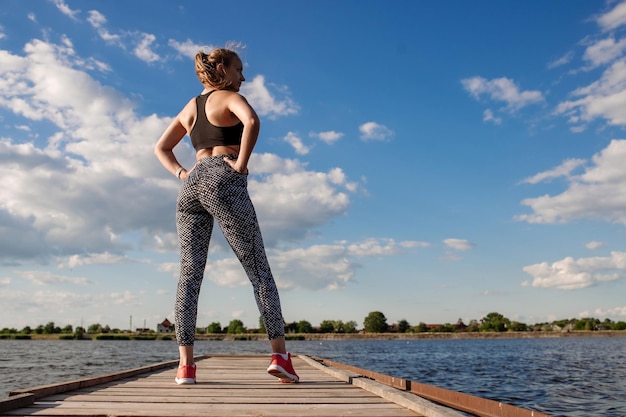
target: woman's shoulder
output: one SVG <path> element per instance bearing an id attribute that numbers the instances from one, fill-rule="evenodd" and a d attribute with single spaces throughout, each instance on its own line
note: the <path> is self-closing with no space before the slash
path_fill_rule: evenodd
<path id="1" fill-rule="evenodd" d="M 196 117 L 197 110 L 196 107 L 196 97 L 190 99 L 177 116 L 179 120 L 185 127 L 189 129 Z"/>
<path id="2" fill-rule="evenodd" d="M 187 102 L 181 111 L 181 113 L 195 112 L 196 110 L 196 101 L 197 97 L 193 97 Z"/>
<path id="3" fill-rule="evenodd" d="M 219 108 L 233 112 L 237 109 L 250 108 L 252 107 L 248 102 L 246 98 L 242 95 L 235 91 L 229 90 L 223 90 L 215 90 L 213 94 L 211 94 L 211 103 L 214 108 Z"/>
<path id="4" fill-rule="evenodd" d="M 223 89 L 214 90 L 216 95 L 220 95 L 223 97 L 231 97 L 242 96 L 238 92 L 230 90 Z"/>
<path id="5" fill-rule="evenodd" d="M 229 106 L 233 105 L 236 103 L 248 103 L 245 97 L 238 92 L 233 91 L 229 90 L 217 90 L 214 95 L 215 95 L 218 102 L 224 105 Z"/>

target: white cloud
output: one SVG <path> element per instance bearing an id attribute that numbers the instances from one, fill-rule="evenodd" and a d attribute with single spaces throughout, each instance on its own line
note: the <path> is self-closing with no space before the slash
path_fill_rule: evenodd
<path id="1" fill-rule="evenodd" d="M 304 155 L 309 154 L 310 148 L 305 145 L 302 141 L 302 139 L 292 132 L 288 132 L 286 136 L 282 139 L 290 145 L 291 145 L 295 152 L 299 155 Z"/>
<path id="2" fill-rule="evenodd" d="M 89 10 L 87 20 L 91 26 L 95 29 L 102 40 L 111 45 L 118 47 L 123 50 L 132 50 L 133 55 L 139 59 L 147 63 L 152 63 L 163 59 L 155 50 L 156 42 L 157 38 L 154 34 L 135 31 L 118 31 L 118 33 L 113 33 L 106 27 L 107 19 L 103 14 L 96 10 Z M 172 46 L 172 40 L 169 45 Z"/>
<path id="3" fill-rule="evenodd" d="M 54 312 L 55 322 L 80 325 L 83 317 L 86 325 L 104 320 L 103 325 L 109 320 L 114 319 L 115 313 L 111 313 L 111 310 L 118 310 L 127 305 L 134 307 L 142 304 L 142 294 L 128 291 L 105 293 L 96 295 L 90 292 L 78 292 L 41 289 L 43 290 L 32 290 L 28 292 L 15 290 L 0 291 L 0 304 L 9 311 L 18 311 L 22 313 L 13 318 L 17 322 L 12 322 L 11 326 L 21 327 L 26 325 L 33 326 L 39 323 L 45 323 L 50 321 L 50 313 Z M 105 311 L 107 317 L 103 317 L 96 313 L 98 311 Z"/>
<path id="4" fill-rule="evenodd" d="M 132 261 L 124 255 L 134 244 L 160 251 L 175 251 L 176 243 L 173 215 L 178 184 L 159 164 L 153 153 L 154 144 L 171 119 L 154 115 L 142 116 L 136 113 L 134 103 L 117 91 L 101 84 L 84 71 L 86 60 L 78 57 L 68 41 L 60 45 L 34 40 L 25 46 L 23 56 L 0 50 L 0 107 L 27 119 L 33 131 L 37 131 L 40 121 L 57 129 L 44 142 L 20 143 L 9 137 L 0 137 L 0 175 L 4 180 L 0 192 L 0 236 L 11 236 L 11 239 L 0 239 L 0 262 L 49 261 L 53 258 L 63 267 Z M 250 162 L 249 190 L 260 218 L 266 243 L 270 247 L 283 240 L 294 241 L 310 235 L 316 228 L 345 213 L 350 203 L 350 196 L 359 185 L 349 180 L 341 168 L 336 167 L 324 172 L 310 171 L 302 161 L 281 158 L 275 155 L 254 153 Z M 271 106 L 261 108 L 276 117 L 296 111 L 287 101 L 280 101 L 268 95 Z M 180 162 L 193 165 L 193 150 L 186 141 L 176 149 Z"/>
<path id="5" fill-rule="evenodd" d="M 227 258 L 209 260 L 210 264 L 205 273 L 206 277 L 219 286 L 230 287 L 249 285 L 249 281 L 239 261 L 233 257 L 229 257 Z M 178 276 L 179 267 L 177 266 L 175 276 Z"/>
<path id="6" fill-rule="evenodd" d="M 30 298 L 19 297 L 16 300 L 18 304 L 23 303 L 18 310 L 19 311 L 23 308 L 30 313 L 44 313 L 49 314 L 51 310 L 58 314 L 68 310 L 72 310 L 76 305 L 85 305 L 95 309 L 96 305 L 110 307 L 110 304 L 95 303 L 97 297 L 74 292 L 64 291 L 38 290 L 33 293 Z"/>
<path id="7" fill-rule="evenodd" d="M 562 177 L 571 178 L 571 172 L 578 168 L 586 163 L 586 160 L 582 159 L 569 159 L 564 161 L 561 165 L 553 169 L 543 172 L 537 174 L 531 177 L 524 179 L 522 183 L 536 184 L 546 180 L 550 180 L 556 178 Z"/>
<path id="8" fill-rule="evenodd" d="M 213 49 L 213 47 L 209 46 L 202 45 L 194 43 L 192 40 L 188 39 L 182 42 L 179 42 L 173 39 L 168 40 L 168 45 L 177 51 L 181 55 L 193 59 L 195 59 L 196 54 L 201 50 L 206 49 Z"/>
<path id="9" fill-rule="evenodd" d="M 467 251 L 476 246 L 472 243 L 467 240 L 461 239 L 452 238 L 448 238 L 443 241 L 446 247 L 457 251 Z"/>
<path id="10" fill-rule="evenodd" d="M 108 294 L 102 294 L 97 296 L 98 302 L 107 305 L 113 304 L 116 305 L 141 305 L 141 294 L 135 293 L 128 290 L 121 292 L 115 292 Z"/>
<path id="11" fill-rule="evenodd" d="M 89 280 L 83 277 L 71 277 L 54 274 L 48 271 L 41 271 L 32 270 L 28 271 L 20 271 L 14 272 L 23 279 L 27 280 L 38 286 L 48 285 L 52 285 L 68 283 L 79 285 L 84 285 L 89 283 Z"/>
<path id="12" fill-rule="evenodd" d="M 252 155 L 250 162 L 251 169 L 254 173 L 263 174 L 271 174 L 275 173 L 290 174 L 306 170 L 306 164 L 296 159 L 286 159 L 274 154 L 266 153 L 256 153 Z"/>
<path id="13" fill-rule="evenodd" d="M 570 93 L 574 97 L 581 97 L 576 99 L 564 101 L 558 104 L 555 113 L 567 116 L 571 124 L 587 123 L 599 118 L 604 119 L 611 125 L 626 126 L 626 114 L 623 110 L 626 105 L 626 61 L 622 59 L 613 63 L 605 70 L 600 79 L 585 87 L 580 88 Z"/>
<path id="14" fill-rule="evenodd" d="M 261 75 L 256 75 L 251 82 L 245 82 L 241 89 L 241 94 L 245 96 L 258 114 L 262 116 L 266 116 L 271 119 L 275 119 L 281 116 L 286 116 L 299 113 L 299 106 L 288 96 L 288 92 L 285 87 L 280 88 L 275 86 L 270 86 L 279 91 L 284 96 L 281 98 L 276 98 L 269 90 L 265 81 L 265 77 Z"/>
<path id="15" fill-rule="evenodd" d="M 626 24 L 626 2 L 622 2 L 617 4 L 613 9 L 597 18 L 597 22 L 601 28 L 605 31 L 607 31 L 615 29 L 622 25 Z"/>
<path id="16" fill-rule="evenodd" d="M 54 3 L 61 13 L 71 18 L 72 19 L 77 20 L 77 19 L 76 15 L 81 12 L 78 10 L 73 10 L 62 0 L 54 0 Z"/>
<path id="17" fill-rule="evenodd" d="M 107 20 L 105 16 L 101 13 L 96 10 L 92 10 L 88 12 L 87 21 L 96 29 L 100 37 L 106 42 L 117 46 L 125 50 L 125 46 L 122 40 L 120 35 L 110 33 L 105 26 Z"/>
<path id="18" fill-rule="evenodd" d="M 0 139 L 0 175 L 8 179 L 0 189 L 0 229 L 16 231 L 10 234 L 0 234 L 3 259 L 21 259 L 46 256 L 54 249 L 59 256 L 85 252 L 96 253 L 123 249 L 125 245 L 114 239 L 114 235 L 157 225 L 164 210 L 170 210 L 167 196 L 175 192 L 176 184 L 158 180 L 162 172 L 152 152 L 154 141 L 167 125 L 168 120 L 150 116 L 142 118 L 135 114 L 131 103 L 119 93 L 100 84 L 73 65 L 75 54 L 70 48 L 35 40 L 25 46 L 25 57 L 0 52 L 0 106 L 29 119 L 34 129 L 39 120 L 51 122 L 59 130 L 41 147 L 32 143 L 16 143 L 10 139 Z"/>
<path id="19" fill-rule="evenodd" d="M 511 110 L 518 110 L 526 106 L 544 101 L 543 94 L 539 91 L 521 91 L 514 81 L 508 78 L 499 78 L 488 80 L 482 77 L 477 76 L 471 78 L 463 79 L 461 82 L 463 86 L 475 99 L 479 99 L 484 95 L 493 101 L 498 101 L 506 103 L 507 108 Z"/>
<path id="20" fill-rule="evenodd" d="M 361 140 L 365 141 L 374 140 L 386 141 L 390 139 L 394 134 L 392 130 L 381 124 L 374 122 L 367 122 L 358 127 L 361 134 Z"/>
<path id="21" fill-rule="evenodd" d="M 27 142 L 18 144 L 9 139 L 0 140 L 0 174 L 11 178 L 0 190 L 0 211 L 24 228 L 24 234 L 38 235 L 40 239 L 32 240 L 33 246 L 41 250 L 41 245 L 55 246 L 62 254 L 83 248 L 98 253 L 120 246 L 111 239 L 111 232 L 118 234 L 133 227 L 130 222 L 138 221 L 139 226 L 146 223 L 139 207 L 140 201 L 151 192 L 165 196 L 164 189 L 151 179 L 159 169 L 152 153 L 153 142 L 167 124 L 167 120 L 160 120 L 152 116 L 143 119 L 134 114 L 132 103 L 113 90 L 102 86 L 83 72 L 72 67 L 71 59 L 74 55 L 71 49 L 34 40 L 25 47 L 26 57 L 0 54 L 0 72 L 4 81 L 0 86 L 0 105 L 34 121 L 47 120 L 53 123 L 61 133 L 51 136 L 44 149 Z M 154 200 L 156 210 L 164 204 Z"/>
<path id="22" fill-rule="evenodd" d="M 87 21 L 95 28 L 99 28 L 103 26 L 107 21 L 106 17 L 101 13 L 96 10 L 92 10 L 88 12 L 88 14 Z"/>
<path id="23" fill-rule="evenodd" d="M 623 55 L 624 51 L 626 48 L 626 39 L 622 39 L 617 42 L 613 36 L 599 41 L 587 47 L 583 57 L 587 61 L 591 63 L 594 67 L 611 62 Z"/>
<path id="24" fill-rule="evenodd" d="M 231 312 L 231 318 L 236 319 L 241 319 L 245 317 L 245 311 L 243 310 L 236 310 Z"/>
<path id="25" fill-rule="evenodd" d="M 289 249 L 274 249 L 268 250 L 268 256 L 272 271 L 278 286 L 282 289 L 292 289 L 303 288 L 315 290 L 328 289 L 332 290 L 344 287 L 351 281 L 360 267 L 359 259 L 373 257 L 382 257 L 398 255 L 409 249 L 429 246 L 426 242 L 403 241 L 397 242 L 392 239 L 367 239 L 361 242 L 351 243 L 343 241 L 332 244 L 322 244 Z M 207 270 L 206 277 L 219 286 L 231 287 L 248 286 L 249 281 L 237 259 L 231 256 L 227 258 L 210 260 L 210 266 Z M 178 264 L 165 264 L 159 270 L 170 273 L 177 278 L 179 269 Z"/>
<path id="26" fill-rule="evenodd" d="M 0 39 L 2 39 L 6 38 L 6 34 L 4 33 L 4 29 L 2 25 L 0 25 Z"/>
<path id="27" fill-rule="evenodd" d="M 318 133 L 312 132 L 308 135 L 311 137 L 315 137 L 330 145 L 336 142 L 344 136 L 344 134 L 339 132 L 331 131 L 326 131 L 324 132 L 320 132 Z"/>
<path id="28" fill-rule="evenodd" d="M 401 248 L 403 247 L 392 239 L 387 239 L 383 240 L 370 238 L 356 244 L 350 244 L 347 248 L 349 254 L 360 257 L 381 256 L 385 256 L 397 254 L 401 252 Z"/>
<path id="29" fill-rule="evenodd" d="M 119 264 L 121 263 L 136 262 L 125 255 L 117 255 L 106 252 L 105 253 L 95 254 L 88 254 L 74 255 L 67 257 L 67 261 L 59 260 L 58 268 L 67 268 L 72 269 L 80 266 L 94 264 Z"/>
<path id="30" fill-rule="evenodd" d="M 402 241 L 404 242 L 400 242 L 400 247 L 401 246 L 405 248 L 423 248 L 431 246 L 432 245 L 428 242 L 420 241 Z"/>
<path id="31" fill-rule="evenodd" d="M 464 239 L 448 238 L 443 241 L 445 248 L 445 252 L 442 258 L 447 261 L 456 262 L 461 261 L 462 257 L 460 256 L 460 252 L 465 252 L 474 248 L 476 245 Z"/>
<path id="32" fill-rule="evenodd" d="M 592 242 L 588 242 L 585 246 L 587 248 L 593 250 L 604 247 L 606 245 L 602 242 L 596 241 L 590 241 Z"/>
<path id="33" fill-rule="evenodd" d="M 548 63 L 547 67 L 550 69 L 556 68 L 567 64 L 571 61 L 575 54 L 571 51 L 565 54 L 559 58 L 549 63 Z"/>
<path id="34" fill-rule="evenodd" d="M 39 232 L 34 226 L 35 219 L 32 215 L 24 218 L 13 215 L 0 205 L 0 236 L 5 238 L 0 238 L 0 264 L 4 261 L 19 261 L 23 260 L 38 261 L 42 261 L 49 252 L 49 247 L 41 237 Z M 12 186 L 10 183 L 8 187 Z M 5 237 L 12 237 L 9 239 Z"/>
<path id="35" fill-rule="evenodd" d="M 162 263 L 158 265 L 157 270 L 157 271 L 162 272 L 170 273 L 176 277 L 177 278 L 179 274 L 179 268 L 180 264 L 177 262 L 169 262 L 167 263 Z"/>
<path id="36" fill-rule="evenodd" d="M 598 257 L 574 259 L 571 257 L 567 257 L 550 265 L 546 262 L 527 266 L 522 269 L 527 273 L 533 277 L 532 282 L 526 281 L 521 284 L 524 286 L 529 286 L 543 288 L 555 288 L 565 290 L 579 289 L 615 280 L 626 279 L 626 252 L 611 252 L 611 257 Z"/>
<path id="37" fill-rule="evenodd" d="M 99 29 L 98 32 L 99 36 L 106 42 L 119 47 L 122 49 L 126 49 L 125 43 L 123 40 L 121 35 L 110 33 L 108 30 L 104 29 Z"/>
<path id="38" fill-rule="evenodd" d="M 626 225 L 626 172 L 623 167 L 626 156 L 626 140 L 613 140 L 606 148 L 592 158 L 593 165 L 586 168 L 582 175 L 569 177 L 569 188 L 560 194 L 553 196 L 547 195 L 523 200 L 522 204 L 531 208 L 534 213 L 516 216 L 517 219 L 531 223 L 554 223 L 571 221 L 575 219 L 590 218 Z M 538 174 L 540 179 L 543 174 Z"/>
<path id="39" fill-rule="evenodd" d="M 619 317 L 626 317 L 626 305 L 621 307 L 617 307 L 605 309 L 598 308 L 594 310 L 593 314 L 587 312 L 583 312 L 578 316 L 585 317 L 604 317 L 608 318 Z"/>
<path id="40" fill-rule="evenodd" d="M 306 248 L 300 248 L 283 251 L 272 258 L 272 264 L 275 269 L 277 281 L 282 288 L 293 288 L 326 289 L 332 290 L 344 287 L 353 277 L 359 266 L 355 259 L 348 256 L 348 250 L 345 244 L 340 243 L 333 245 L 317 245 Z"/>
<path id="41" fill-rule="evenodd" d="M 134 50 L 134 54 L 140 59 L 148 63 L 154 62 L 160 60 L 160 56 L 152 50 L 152 46 L 156 39 L 156 37 L 152 34 L 142 33 L 137 36 L 139 36 L 139 40 L 137 45 Z"/>
<path id="42" fill-rule="evenodd" d="M 271 245 L 276 243 L 277 239 L 284 239 L 288 240 L 301 239 L 309 235 L 313 229 L 346 212 L 350 203 L 349 194 L 351 190 L 350 183 L 339 167 L 326 172 L 314 172 L 302 170 L 293 170 L 289 172 L 281 170 L 265 176 L 261 181 L 252 176 L 249 180 L 250 194 L 260 219 L 264 233 L 264 239 Z M 251 172 L 255 172 L 256 162 L 250 165 Z"/>
<path id="43" fill-rule="evenodd" d="M 488 122 L 492 122 L 497 125 L 501 124 L 502 122 L 502 118 L 494 116 L 493 111 L 490 109 L 486 109 L 483 113 L 483 121 Z"/>

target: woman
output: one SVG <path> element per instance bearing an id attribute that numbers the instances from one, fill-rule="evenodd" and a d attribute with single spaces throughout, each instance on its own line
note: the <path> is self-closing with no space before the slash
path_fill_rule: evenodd
<path id="1" fill-rule="evenodd" d="M 256 112 L 238 92 L 244 80 L 242 62 L 235 51 L 219 48 L 208 54 L 197 52 L 195 60 L 196 74 L 205 88 L 201 95 L 190 100 L 165 131 L 156 145 L 155 154 L 164 167 L 183 182 L 177 201 L 176 219 L 181 261 L 175 308 L 175 326 L 180 358 L 176 379 L 177 384 L 193 384 L 196 380 L 193 348 L 199 292 L 204 273 L 214 217 L 218 222 L 223 233 L 242 265 L 253 286 L 255 298 L 270 341 L 272 356 L 268 372 L 283 382 L 298 382 L 299 378 L 293 368 L 290 355 L 285 349 L 284 326 L 278 291 L 268 263 L 256 215 L 247 190 L 248 162 L 258 137 L 260 125 Z M 173 153 L 173 148 L 188 134 L 196 151 L 196 165 L 189 171 L 181 166 Z"/>

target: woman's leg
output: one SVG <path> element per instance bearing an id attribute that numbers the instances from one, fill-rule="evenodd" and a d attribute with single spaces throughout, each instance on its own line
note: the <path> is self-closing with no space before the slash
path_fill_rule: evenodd
<path id="1" fill-rule="evenodd" d="M 179 357 L 180 355 L 179 363 L 179 367 L 182 366 L 189 366 L 194 364 L 194 360 L 193 345 L 188 345 L 186 346 L 179 346 Z"/>
<path id="2" fill-rule="evenodd" d="M 180 252 L 180 275 L 178 283 L 175 308 L 175 326 L 177 341 L 179 345 L 180 365 L 193 365 L 193 346 L 195 339 L 195 332 L 197 317 L 197 309 L 200 289 L 204 274 L 209 244 L 213 226 L 213 218 L 195 198 L 197 194 L 193 188 L 193 184 L 189 181 L 185 183 L 180 193 L 177 205 L 176 220 Z"/>
<path id="3" fill-rule="evenodd" d="M 273 353 L 268 372 L 279 378 L 281 382 L 298 382 L 299 378 L 293 368 L 290 356 L 286 351 L 284 332 L 284 323 L 278 291 L 267 258 L 255 211 L 247 190 L 247 177 L 233 171 L 230 167 L 223 163 L 226 168 L 215 170 L 222 173 L 218 176 L 220 185 L 211 188 L 215 193 L 201 193 L 200 197 L 203 203 L 219 223 L 225 237 L 241 263 L 253 286 L 254 296 L 265 326 Z"/>
<path id="4" fill-rule="evenodd" d="M 243 267 L 253 286 L 254 296 L 270 340 L 280 339 L 272 343 L 272 347 L 278 348 L 277 352 L 284 351 L 284 323 L 282 314 L 279 294 L 269 265 L 255 211 L 247 190 L 247 181 L 245 176 L 237 173 L 231 173 L 226 187 L 224 182 L 217 196 L 219 202 L 211 209 L 222 230 L 224 235 Z"/>
<path id="5" fill-rule="evenodd" d="M 270 342 L 271 348 L 273 353 L 279 353 L 286 354 L 287 352 L 286 347 L 285 340 L 284 336 L 279 338 L 271 339 Z"/>

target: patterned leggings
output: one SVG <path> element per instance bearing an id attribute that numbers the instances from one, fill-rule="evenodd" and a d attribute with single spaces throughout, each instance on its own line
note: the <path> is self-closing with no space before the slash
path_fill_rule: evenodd
<path id="1" fill-rule="evenodd" d="M 175 325 L 177 341 L 180 346 L 193 345 L 197 315 L 198 298 L 207 260 L 208 249 L 213 227 L 213 218 L 217 220 L 227 240 L 243 267 L 252 284 L 257 305 L 265 326 L 269 339 L 284 337 L 284 325 L 278 291 L 269 266 L 255 211 L 247 190 L 247 176 L 240 174 L 224 161 L 224 155 L 200 159 L 184 183 L 178 197 L 176 216 L 181 261 L 175 308 Z"/>

